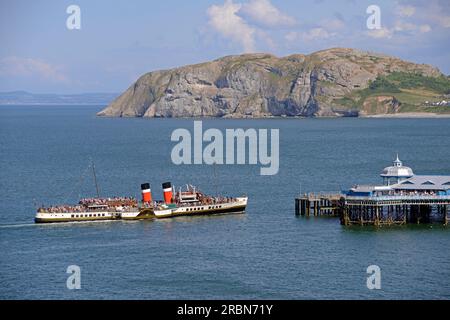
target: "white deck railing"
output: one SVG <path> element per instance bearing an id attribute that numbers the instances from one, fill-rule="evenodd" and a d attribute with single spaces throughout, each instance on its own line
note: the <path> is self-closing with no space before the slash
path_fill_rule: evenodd
<path id="1" fill-rule="evenodd" d="M 384 195 L 382 196 L 346 196 L 347 201 L 348 200 L 374 200 L 379 201 L 400 200 L 449 200 L 450 202 L 450 195 L 391 195 L 393 196 L 388 195 Z"/>

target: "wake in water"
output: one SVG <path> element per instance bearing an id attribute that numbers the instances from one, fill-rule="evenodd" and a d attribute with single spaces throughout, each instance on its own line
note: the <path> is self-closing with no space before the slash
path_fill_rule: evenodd
<path id="1" fill-rule="evenodd" d="M 34 226 L 37 224 L 31 223 L 25 223 L 23 224 L 14 224 L 0 225 L 0 228 L 16 228 L 25 227 Z"/>

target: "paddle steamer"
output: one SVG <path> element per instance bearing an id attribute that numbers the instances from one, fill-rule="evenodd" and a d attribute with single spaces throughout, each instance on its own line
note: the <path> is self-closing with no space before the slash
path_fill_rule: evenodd
<path id="1" fill-rule="evenodd" d="M 224 214 L 234 214 L 245 213 L 248 198 L 245 196 L 239 197 L 209 196 L 205 194 L 192 185 L 187 185 L 185 191 L 180 188 L 178 192 L 174 192 L 171 182 L 162 183 L 164 199 L 163 201 L 153 201 L 149 182 L 141 185 L 142 202 L 138 202 L 135 198 L 129 197 L 123 197 L 103 198 L 99 197 L 99 193 L 95 171 L 95 167 L 92 165 L 95 184 L 97 191 L 97 197 L 82 199 L 75 205 L 61 205 L 46 207 L 42 206 L 37 211 L 35 218 L 35 223 L 69 222 L 107 220 L 136 220 L 173 217 L 182 216 Z"/>

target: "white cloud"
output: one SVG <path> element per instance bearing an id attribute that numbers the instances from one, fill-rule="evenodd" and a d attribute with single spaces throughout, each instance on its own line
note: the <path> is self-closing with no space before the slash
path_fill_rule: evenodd
<path id="1" fill-rule="evenodd" d="M 276 43 L 268 33 L 262 30 L 258 29 L 256 31 L 257 40 L 258 39 L 264 42 L 266 46 L 272 50 L 276 50 L 277 46 Z"/>
<path id="2" fill-rule="evenodd" d="M 225 0 L 224 5 L 212 5 L 207 9 L 208 21 L 209 26 L 223 37 L 232 41 L 242 46 L 244 52 L 254 52 L 256 48 L 256 43 L 260 41 L 273 50 L 276 46 L 270 35 L 271 28 L 279 26 L 284 26 L 289 27 L 296 24 L 295 19 L 283 13 L 271 4 L 270 0 L 251 0 L 245 3 L 234 3 L 233 0 Z"/>
<path id="3" fill-rule="evenodd" d="M 450 28 L 450 2 L 447 0 L 425 0 L 427 1 L 418 0 L 414 1 L 410 0 L 397 0 L 396 13 L 404 18 L 410 18 L 414 15 L 414 19 L 430 26 L 433 26 L 446 28 Z"/>
<path id="4" fill-rule="evenodd" d="M 333 34 L 321 27 L 317 27 L 319 28 L 314 28 L 309 30 L 306 32 L 302 33 L 303 40 L 304 39 L 310 41 L 310 40 L 325 39 L 330 38 Z"/>
<path id="5" fill-rule="evenodd" d="M 381 39 L 385 38 L 387 39 L 391 39 L 393 35 L 393 31 L 387 28 L 383 28 L 379 29 L 370 30 L 366 33 L 371 37 L 377 39 Z"/>
<path id="6" fill-rule="evenodd" d="M 401 21 L 397 21 L 395 25 L 394 30 L 396 32 L 410 32 L 415 34 L 418 33 L 426 33 L 430 31 L 431 31 L 431 27 L 427 24 L 420 25 L 416 25 L 412 23 Z"/>
<path id="7" fill-rule="evenodd" d="M 445 28 L 450 28 L 450 16 L 437 16 L 436 19 L 441 26 Z"/>
<path id="8" fill-rule="evenodd" d="M 331 38 L 337 34 L 330 32 L 324 28 L 320 27 L 316 27 L 303 32 L 299 32 L 293 31 L 289 32 L 285 35 L 285 39 L 289 42 L 302 41 L 306 42 L 319 40 Z"/>
<path id="9" fill-rule="evenodd" d="M 341 29 L 345 27 L 345 24 L 342 20 L 338 19 L 328 19 L 322 21 L 321 25 L 327 29 L 332 30 Z"/>
<path id="10" fill-rule="evenodd" d="M 419 31 L 422 33 L 426 33 L 431 31 L 433 29 L 427 24 L 423 24 L 425 25 L 421 25 L 419 28 Z"/>
<path id="11" fill-rule="evenodd" d="M 241 4 L 235 3 L 231 0 L 226 0 L 223 6 L 217 5 L 213 5 L 206 10 L 209 17 L 209 25 L 212 27 L 223 36 L 232 40 L 232 41 L 236 42 L 242 46 L 245 52 L 255 52 L 255 35 L 256 29 L 248 24 L 244 19 L 237 15 L 242 6 Z"/>
<path id="12" fill-rule="evenodd" d="M 297 40 L 299 36 L 298 37 L 298 32 L 292 31 L 288 32 L 285 36 L 285 39 L 289 42 L 293 42 Z"/>
<path id="13" fill-rule="evenodd" d="M 370 38 L 390 41 L 394 38 L 412 39 L 433 31 L 437 31 L 441 28 L 450 28 L 450 16 L 449 11 L 450 5 L 446 5 L 444 0 L 429 0 L 425 3 L 421 0 L 414 1 L 396 0 L 393 15 L 393 21 L 376 30 L 361 30 L 343 19 L 341 15 L 335 15 L 315 21 L 306 22 L 301 24 L 291 16 L 281 11 L 273 5 L 271 0 L 225 0 L 225 4 L 213 5 L 208 8 L 209 24 L 215 32 L 231 42 L 239 44 L 245 52 L 254 52 L 257 47 L 273 49 L 278 47 L 274 40 L 280 40 L 280 30 L 275 30 L 274 27 L 283 27 L 284 40 L 289 43 L 300 42 L 304 43 L 308 42 L 312 43 L 327 40 L 333 43 L 337 41 L 341 43 L 352 42 L 353 37 L 364 35 Z"/>
<path id="14" fill-rule="evenodd" d="M 68 78 L 63 74 L 59 68 L 39 59 L 27 58 L 23 58 L 14 56 L 11 56 L 0 59 L 0 76 L 23 77 L 37 77 L 43 79 L 50 80 L 54 82 L 69 82 Z"/>
<path id="15" fill-rule="evenodd" d="M 396 31 L 402 32 L 403 31 L 412 31 L 416 29 L 416 25 L 415 25 L 411 23 L 401 21 L 397 21 L 395 26 L 394 29 Z"/>
<path id="16" fill-rule="evenodd" d="M 391 39 L 395 35 L 399 34 L 408 35 L 414 35 L 423 34 L 431 31 L 432 29 L 430 25 L 426 24 L 419 25 L 409 22 L 401 20 L 397 20 L 392 28 L 382 27 L 384 28 L 367 31 L 367 34 L 371 37 L 377 39 Z"/>
<path id="17" fill-rule="evenodd" d="M 277 8 L 271 4 L 270 0 L 251 0 L 250 2 L 243 4 L 241 12 L 252 20 L 263 25 L 274 27 L 275 26 L 292 26 L 296 24 L 296 20 L 292 17 L 283 13 Z"/>
<path id="18" fill-rule="evenodd" d="M 416 11 L 416 9 L 414 6 L 408 5 L 398 5 L 397 8 L 397 14 L 403 17 L 410 17 L 414 15 Z"/>

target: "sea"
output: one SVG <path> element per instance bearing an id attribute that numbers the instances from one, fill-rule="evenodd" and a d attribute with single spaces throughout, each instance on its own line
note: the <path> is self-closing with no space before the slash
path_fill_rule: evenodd
<path id="1" fill-rule="evenodd" d="M 203 129 L 279 129 L 279 172 L 275 175 L 260 175 L 261 165 L 175 165 L 170 156 L 175 143 L 171 141 L 172 131 L 183 128 L 193 132 L 194 119 L 100 118 L 95 114 L 105 106 L 0 106 L 0 299 L 350 299 L 450 299 L 450 228 L 439 224 L 376 228 L 341 226 L 337 218 L 295 216 L 294 197 L 305 192 L 346 190 L 356 184 L 382 184 L 379 174 L 383 168 L 390 165 L 397 155 L 418 174 L 450 174 L 450 119 L 379 119 L 363 118 L 311 119 L 202 119 Z M 37 206 L 63 203 L 76 203 L 79 198 L 96 196 L 96 191 L 90 166 L 94 162 L 101 196 L 132 196 L 140 198 L 140 183 L 150 182 L 154 199 L 162 199 L 162 182 L 170 181 L 176 187 L 193 184 L 206 193 L 233 196 L 248 195 L 249 203 L 245 214 L 178 218 L 162 220 L 35 224 L 33 220 Z M 371 274 L 368 266 L 379 266 L 379 289 L 370 289 Z M 72 265 L 79 267 L 79 289 L 70 287 Z"/>

